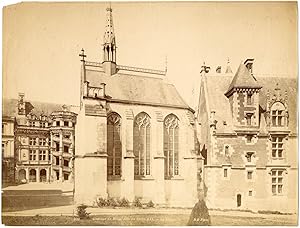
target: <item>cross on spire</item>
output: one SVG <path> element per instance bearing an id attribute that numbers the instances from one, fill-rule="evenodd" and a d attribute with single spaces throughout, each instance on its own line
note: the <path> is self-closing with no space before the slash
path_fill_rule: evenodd
<path id="1" fill-rule="evenodd" d="M 80 60 L 83 62 L 85 62 L 85 57 L 87 57 L 84 52 L 85 52 L 83 48 L 81 49 L 81 53 L 78 55 L 83 58 Z"/>

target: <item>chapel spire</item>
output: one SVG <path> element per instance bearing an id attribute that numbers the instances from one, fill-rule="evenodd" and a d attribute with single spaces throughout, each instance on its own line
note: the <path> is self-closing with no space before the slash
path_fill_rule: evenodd
<path id="1" fill-rule="evenodd" d="M 113 22 L 112 9 L 110 5 L 106 10 L 106 23 L 103 42 L 103 62 L 105 69 L 106 72 L 111 75 L 116 73 L 116 45 L 114 29 Z"/>

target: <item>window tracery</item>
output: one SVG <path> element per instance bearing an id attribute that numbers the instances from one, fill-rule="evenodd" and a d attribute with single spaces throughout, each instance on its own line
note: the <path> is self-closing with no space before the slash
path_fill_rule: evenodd
<path id="1" fill-rule="evenodd" d="M 122 152 L 122 146 L 120 133 L 121 123 L 121 118 L 118 114 L 113 112 L 108 116 L 107 121 L 107 152 L 108 156 L 107 161 L 107 175 L 110 176 L 120 176 L 121 174 Z"/>
<path id="2" fill-rule="evenodd" d="M 149 115 L 143 112 L 139 114 L 135 118 L 134 122 L 133 141 L 133 147 L 135 159 L 134 160 L 134 175 L 137 176 L 143 176 L 150 175 L 151 171 L 150 170 L 150 127 L 151 129 L 150 119 Z"/>
<path id="3" fill-rule="evenodd" d="M 175 115 L 171 114 L 165 118 L 164 123 L 164 145 L 165 167 L 165 176 L 166 178 L 174 176 L 179 175 L 179 145 L 178 147 L 179 141 L 179 121 L 178 119 Z"/>

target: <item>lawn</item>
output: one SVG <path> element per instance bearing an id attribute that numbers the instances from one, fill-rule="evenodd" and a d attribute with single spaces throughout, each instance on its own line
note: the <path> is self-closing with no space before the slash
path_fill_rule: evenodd
<path id="1" fill-rule="evenodd" d="M 91 225 L 95 226 L 100 225 L 111 225 L 115 226 L 122 225 L 134 225 L 143 226 L 158 225 L 162 226 L 166 225 L 179 226 L 186 225 L 189 218 L 189 216 L 180 214 L 172 215 L 168 215 L 152 214 L 147 216 L 143 215 L 123 215 L 107 216 L 103 215 L 91 216 L 91 219 L 83 220 L 75 219 L 69 216 L 36 216 L 32 217 L 28 216 L 15 216 L 17 217 L 10 216 L 6 216 L 2 217 L 2 223 L 6 225 L 27 225 L 25 226 L 33 225 L 31 226 L 38 225 L 42 226 L 45 225 L 65 225 L 72 226 L 76 225 L 78 226 L 83 225 L 87 226 Z M 228 216 L 224 216 L 216 215 L 211 217 L 212 225 L 219 226 L 217 225 L 230 226 L 246 226 L 257 225 L 262 226 L 266 225 L 287 226 L 297 225 L 297 217 L 295 216 L 284 217 L 281 215 L 273 216 L 269 218 L 257 217 L 248 217 Z"/>

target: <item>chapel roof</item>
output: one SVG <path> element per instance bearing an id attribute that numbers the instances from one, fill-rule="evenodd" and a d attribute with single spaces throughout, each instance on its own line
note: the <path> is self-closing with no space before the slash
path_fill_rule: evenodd
<path id="1" fill-rule="evenodd" d="M 99 87 L 101 83 L 106 83 L 105 92 L 107 96 L 114 100 L 127 101 L 128 103 L 132 102 L 136 102 L 142 104 L 149 104 L 173 107 L 191 109 L 179 94 L 174 85 L 170 83 L 165 80 L 164 76 L 158 76 L 154 74 L 143 75 L 142 73 L 133 72 L 129 71 L 120 71 L 115 74 L 111 76 L 106 75 L 101 69 L 101 66 L 98 70 L 88 69 L 86 71 L 86 79 L 89 83 L 89 86 Z"/>

